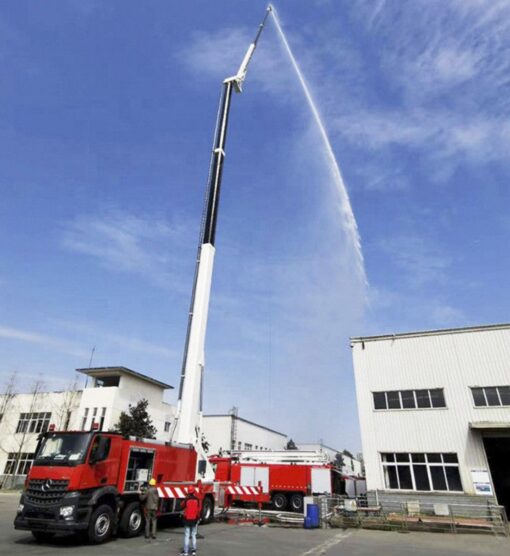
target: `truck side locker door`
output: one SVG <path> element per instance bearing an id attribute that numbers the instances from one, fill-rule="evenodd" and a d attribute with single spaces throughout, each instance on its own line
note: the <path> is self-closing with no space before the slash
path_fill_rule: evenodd
<path id="1" fill-rule="evenodd" d="M 331 470 L 328 468 L 312 468 L 311 473 L 312 493 L 321 494 L 326 493 L 331 495 L 331 480 Z"/>

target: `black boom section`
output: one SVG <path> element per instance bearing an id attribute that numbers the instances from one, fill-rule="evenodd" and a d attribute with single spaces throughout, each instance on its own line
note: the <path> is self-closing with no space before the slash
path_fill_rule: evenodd
<path id="1" fill-rule="evenodd" d="M 217 126 L 215 134 L 213 149 L 212 153 L 207 191 L 207 201 L 203 231 L 201 243 L 214 245 L 218 210 L 225 153 L 225 149 L 229 115 L 232 93 L 233 81 L 224 82 L 220 103 Z"/>

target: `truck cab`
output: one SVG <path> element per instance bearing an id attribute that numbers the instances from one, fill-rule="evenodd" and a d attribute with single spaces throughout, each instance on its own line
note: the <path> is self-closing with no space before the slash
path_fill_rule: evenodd
<path id="1" fill-rule="evenodd" d="M 119 435 L 88 432 L 48 432 L 41 437 L 33 464 L 27 478 L 14 523 L 16 529 L 30 530 L 38 541 L 51 538 L 57 532 L 83 532 L 94 542 L 99 542 L 113 531 L 115 522 L 114 518 L 118 495 L 117 485 L 122 439 Z M 95 521 L 90 532 L 91 520 Z"/>

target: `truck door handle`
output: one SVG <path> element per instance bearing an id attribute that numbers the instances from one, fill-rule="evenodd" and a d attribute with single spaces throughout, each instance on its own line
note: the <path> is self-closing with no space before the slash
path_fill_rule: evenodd
<path id="1" fill-rule="evenodd" d="M 103 477 L 100 481 L 100 484 L 105 484 L 107 481 L 107 477 Z"/>

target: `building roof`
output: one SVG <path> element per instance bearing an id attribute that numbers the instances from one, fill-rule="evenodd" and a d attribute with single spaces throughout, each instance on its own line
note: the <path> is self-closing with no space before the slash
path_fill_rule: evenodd
<path id="1" fill-rule="evenodd" d="M 283 433 L 279 432 L 275 430 L 246 419 L 230 414 L 212 414 L 208 415 L 204 415 L 204 417 L 234 417 L 239 420 L 249 424 L 268 431 L 279 435 L 284 437 L 287 438 L 287 435 Z"/>
<path id="2" fill-rule="evenodd" d="M 436 329 L 403 333 L 357 337 L 350 337 L 351 344 L 373 341 L 388 340 L 417 337 L 456 334 L 474 332 L 502 330 L 510 329 L 510 323 L 508 324 L 496 324 L 475 326 L 456 328 Z"/>
<path id="3" fill-rule="evenodd" d="M 146 375 L 122 366 L 112 366 L 110 367 L 80 368 L 76 369 L 76 371 L 94 378 L 101 378 L 107 376 L 121 376 L 123 375 L 132 377 L 149 383 L 164 389 L 172 389 L 175 387 L 157 380 Z"/>

